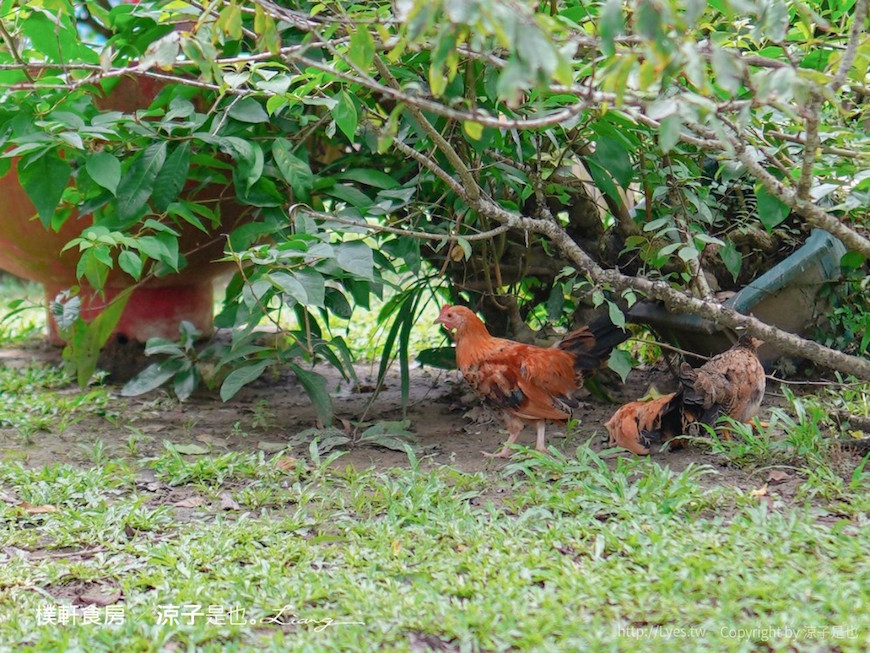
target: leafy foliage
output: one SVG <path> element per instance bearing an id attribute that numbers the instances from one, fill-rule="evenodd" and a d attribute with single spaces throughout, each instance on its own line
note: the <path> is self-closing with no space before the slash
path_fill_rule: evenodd
<path id="1" fill-rule="evenodd" d="M 222 0 L 203 12 L 187 4 L 149 1 L 111 6 L 88 3 L 85 15 L 70 2 L 10 4 L 1 21 L 10 38 L 0 50 L 0 143 L 45 226 L 55 229 L 78 217 L 93 221 L 69 246 L 79 252 L 78 278 L 99 290 L 117 275 L 140 281 L 184 269 L 189 255 L 210 240 L 238 267 L 217 322 L 233 329 L 232 343 L 217 363 L 228 370 L 221 396 L 229 397 L 277 361 L 289 361 L 328 422 L 326 391 L 301 365 L 318 357 L 352 375 L 344 340 L 329 336 L 330 317 L 347 318 L 399 279 L 428 278 L 390 298 L 381 313 L 387 333 L 385 361 L 397 350 L 404 375 L 408 368 L 408 331 L 431 289 L 429 269 L 443 273 L 450 299 L 478 304 L 504 333 L 527 321 L 569 323 L 586 304 L 607 305 L 616 320 L 637 297 L 600 279 L 588 283 L 588 270 L 553 249 L 547 238 L 505 224 L 527 217 L 545 218 L 569 235 L 593 264 L 704 296 L 748 283 L 776 257 L 798 245 L 812 225 L 832 229 L 861 249 L 869 185 L 865 92 L 870 55 L 855 23 L 866 2 L 728 0 L 712 3 L 649 0 L 521 3 L 490 0 L 321 3 L 259 1 L 251 6 Z M 166 362 L 157 378 L 183 375 L 175 389 L 187 394 L 196 369 Z M 277 346 L 258 344 L 257 326 L 275 324 L 287 338 Z M 186 250 L 185 233 L 204 237 Z"/>

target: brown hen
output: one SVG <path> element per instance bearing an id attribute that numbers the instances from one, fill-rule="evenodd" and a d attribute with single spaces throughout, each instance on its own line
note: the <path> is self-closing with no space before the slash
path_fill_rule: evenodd
<path id="1" fill-rule="evenodd" d="M 744 333 L 730 349 L 714 357 L 696 370 L 686 363 L 682 364 L 679 375 L 682 388 L 683 420 L 684 428 L 695 421 L 713 426 L 720 416 L 727 416 L 737 421 L 748 423 L 758 412 L 765 392 L 765 373 L 756 351 L 761 341 Z"/>
<path id="2" fill-rule="evenodd" d="M 714 426 L 720 417 L 727 416 L 737 421 L 748 422 L 758 413 L 765 391 L 765 373 L 756 352 L 761 341 L 744 333 L 730 349 L 714 357 L 697 369 L 683 362 L 679 373 L 680 387 L 677 392 L 651 401 L 636 401 L 622 406 L 605 425 L 609 433 L 611 442 L 640 455 L 648 454 L 653 445 L 662 443 L 680 433 L 686 433 L 694 423 Z"/>
<path id="3" fill-rule="evenodd" d="M 443 306 L 436 321 L 455 333 L 457 367 L 478 396 L 491 406 L 500 409 L 509 435 L 508 442 L 495 457 L 507 457 L 510 453 L 509 444 L 515 442 L 527 422 L 535 423 L 537 430 L 536 449 L 545 451 L 545 428 L 547 420 L 564 421 L 570 417 L 572 409 L 578 405 L 572 394 L 582 383 L 587 374 L 601 367 L 613 348 L 628 337 L 628 333 L 615 326 L 605 317 L 599 318 L 587 326 L 568 334 L 563 340 L 548 348 L 525 344 L 491 336 L 478 316 L 465 306 Z"/>

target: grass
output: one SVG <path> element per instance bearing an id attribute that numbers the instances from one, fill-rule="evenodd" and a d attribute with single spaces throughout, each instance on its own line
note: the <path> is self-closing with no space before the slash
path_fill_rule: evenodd
<path id="1" fill-rule="evenodd" d="M 71 380 L 63 371 L 50 365 L 34 364 L 23 368 L 11 367 L 0 367 L 0 395 L 4 396 L 0 404 L 0 430 L 11 429 L 18 435 L 23 443 L 31 443 L 36 432 L 64 431 L 74 422 L 86 415 L 94 413 L 110 418 L 116 417 L 109 401 L 109 392 L 104 388 L 97 388 L 82 392 L 70 388 Z"/>
<path id="2" fill-rule="evenodd" d="M 57 511 L 33 515 L 7 502 L 0 515 L 0 557 L 0 644 L 22 652 L 73 649 L 151 651 L 171 647 L 201 650 L 411 650 L 441 646 L 449 650 L 674 650 L 664 628 L 685 629 L 680 650 L 748 650 L 764 640 L 772 650 L 831 648 L 864 650 L 868 636 L 870 571 L 865 564 L 870 532 L 865 525 L 847 520 L 825 527 L 817 510 L 775 508 L 750 493 L 705 483 L 715 472 L 698 466 L 676 473 L 647 460 L 621 460 L 614 469 L 588 448 L 580 447 L 576 456 L 549 458 L 532 453 L 501 473 L 469 474 L 445 467 L 357 471 L 340 465 L 299 465 L 286 471 L 259 453 L 194 459 L 184 473 L 174 451 L 148 463 L 161 485 L 200 496 L 209 488 L 231 493 L 243 508 L 223 512 L 210 497 L 191 510 L 157 505 L 136 479 L 143 469 L 113 462 L 85 469 L 61 465 L 32 470 L 15 463 L 0 469 L 1 492 L 33 505 L 52 505 Z M 106 627 L 104 607 L 98 624 L 44 624 L 48 596 L 96 583 L 123 597 L 124 623 Z M 167 613 L 184 609 L 201 613 L 166 625 Z M 268 501 L 249 508 L 244 497 L 267 490 Z M 242 624 L 208 623 L 233 612 Z"/>
<path id="3" fill-rule="evenodd" d="M 0 272 L 0 341 L 6 345 L 21 342 L 27 341 L 44 333 L 46 317 L 45 313 L 44 298 L 41 287 L 37 284 L 24 281 L 12 276 Z"/>
<path id="4" fill-rule="evenodd" d="M 870 470 L 839 450 L 827 421 L 832 398 L 787 396 L 785 405 L 769 410 L 769 426 L 756 432 L 734 425 L 734 438 L 702 441 L 716 467 L 692 464 L 679 472 L 668 467 L 669 458 L 629 458 L 594 452 L 581 437 L 575 451 L 546 455 L 520 447 L 508 465 L 473 473 L 409 456 L 407 464 L 389 469 L 358 469 L 345 465 L 338 451 L 299 457 L 246 450 L 187 456 L 172 439 L 193 440 L 195 427 L 181 420 L 155 455 L 151 436 L 136 426 L 140 413 L 172 410 L 176 402 L 164 398 L 132 408 L 101 385 L 81 394 L 52 366 L 34 364 L 15 369 L 0 366 L 0 439 L 13 445 L 0 465 L 0 651 L 219 651 L 626 650 L 631 651 L 866 650 L 870 641 L 870 568 L 865 563 L 870 544 Z M 15 453 L 72 427 L 100 423 L 99 435 L 69 446 L 79 464 L 26 465 Z M 852 386 L 836 396 L 836 407 L 866 416 L 868 387 Z M 251 407 L 251 429 L 276 421 L 267 403 Z M 767 481 L 769 473 L 786 470 L 788 492 Z M 0 337 L 26 337 L 27 327 L 20 324 Z"/>

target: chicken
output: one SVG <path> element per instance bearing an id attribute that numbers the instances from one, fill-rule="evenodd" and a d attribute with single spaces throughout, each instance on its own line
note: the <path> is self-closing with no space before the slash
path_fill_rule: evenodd
<path id="1" fill-rule="evenodd" d="M 495 457 L 507 457 L 510 453 L 509 444 L 515 442 L 526 423 L 534 423 L 537 430 L 536 449 L 544 452 L 546 420 L 563 421 L 570 417 L 572 409 L 578 405 L 571 394 L 582 384 L 585 374 L 600 368 L 614 347 L 628 337 L 628 333 L 613 325 L 606 317 L 595 320 L 588 326 L 572 332 L 552 347 L 545 348 L 491 336 L 480 318 L 467 307 L 445 305 L 435 322 L 455 333 L 457 366 L 465 379 L 479 397 L 491 406 L 501 410 L 509 436 L 507 443 Z"/>
<path id="2" fill-rule="evenodd" d="M 730 349 L 714 357 L 697 369 L 683 362 L 679 372 L 680 387 L 676 392 L 648 402 L 638 401 L 623 405 L 605 424 L 612 444 L 617 444 L 637 454 L 646 455 L 654 444 L 662 443 L 680 433 L 685 433 L 695 424 L 715 425 L 721 416 L 727 416 L 737 421 L 748 422 L 758 413 L 765 391 L 765 373 L 755 351 L 762 342 L 744 333 Z"/>
<path id="3" fill-rule="evenodd" d="M 730 349 L 712 358 L 696 370 L 686 363 L 682 364 L 679 374 L 682 390 L 683 420 L 684 428 L 695 422 L 712 425 L 723 415 L 747 424 L 758 412 L 765 392 L 765 372 L 755 352 L 762 341 L 744 333 Z"/>
<path id="4" fill-rule="evenodd" d="M 617 445 L 639 455 L 646 455 L 654 445 L 662 444 L 681 433 L 680 393 L 670 393 L 649 401 L 634 401 L 624 405 L 604 424 L 610 438 L 610 446 Z"/>

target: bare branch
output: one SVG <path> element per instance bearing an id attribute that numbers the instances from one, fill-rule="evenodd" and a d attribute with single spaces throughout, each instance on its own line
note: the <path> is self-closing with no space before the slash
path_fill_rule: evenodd
<path id="1" fill-rule="evenodd" d="M 382 232 L 411 237 L 423 240 L 442 241 L 454 241 L 458 238 L 471 242 L 491 239 L 510 230 L 510 226 L 502 225 L 486 231 L 470 234 L 440 234 L 393 227 L 386 225 L 374 224 L 361 220 L 355 220 L 317 211 L 305 205 L 297 204 L 287 209 L 291 214 L 296 210 L 302 210 L 307 214 L 324 221 L 329 221 L 350 226 L 363 228 L 376 233 Z"/>
<path id="2" fill-rule="evenodd" d="M 810 100 L 805 110 L 805 130 L 806 136 L 801 169 L 796 191 L 797 197 L 803 200 L 809 199 L 811 189 L 813 184 L 816 153 L 820 143 L 819 132 L 820 111 L 822 104 L 822 96 L 815 88 L 811 93 Z"/>
<path id="3" fill-rule="evenodd" d="M 652 299 L 662 301 L 668 310 L 677 313 L 689 313 L 713 320 L 717 323 L 732 328 L 745 328 L 749 333 L 770 343 L 787 353 L 804 357 L 826 367 L 831 367 L 860 378 L 870 379 L 870 360 L 845 354 L 779 329 L 750 316 L 743 315 L 730 308 L 714 302 L 704 300 L 674 289 L 668 283 L 624 275 L 616 270 L 607 270 L 601 267 L 568 236 L 555 221 L 529 218 L 510 212 L 483 198 L 477 207 L 480 213 L 500 223 L 546 236 L 595 282 L 608 285 L 618 291 L 633 289 Z"/>
<path id="4" fill-rule="evenodd" d="M 855 150 L 829 146 L 820 143 L 819 148 L 822 152 L 839 156 L 856 159 L 866 158 L 870 158 L 870 152 L 862 152 Z M 769 130 L 765 133 L 774 138 L 801 145 L 805 145 L 807 141 L 799 136 L 785 133 L 777 130 Z"/>
<path id="5" fill-rule="evenodd" d="M 866 17 L 870 0 L 858 0 L 854 9 L 853 22 L 846 50 L 840 63 L 838 70 L 830 84 L 830 88 L 835 92 L 841 88 L 844 84 L 856 55 L 861 40 L 860 36 L 864 30 L 864 24 Z"/>
<path id="6" fill-rule="evenodd" d="M 742 140 L 736 137 L 727 135 L 727 143 L 733 150 L 736 157 L 747 169 L 772 195 L 797 212 L 811 225 L 827 231 L 838 238 L 850 249 L 859 252 L 870 259 L 870 240 L 865 236 L 852 229 L 807 199 L 799 197 L 796 192 L 788 188 L 765 169 L 751 154 Z M 710 129 L 696 123 L 688 123 L 691 129 L 711 140 L 716 139 L 716 134 Z M 725 149 L 725 144 L 719 143 L 719 149 Z"/>
<path id="7" fill-rule="evenodd" d="M 469 198 L 475 202 L 480 196 L 480 189 L 476 181 L 465 163 L 453 147 L 434 127 L 419 108 L 410 103 L 407 107 L 413 117 L 437 147 L 444 155 L 456 171 L 465 187 Z M 375 54 L 374 63 L 380 75 L 386 79 L 391 88 L 399 89 L 398 82 L 389 70 L 379 55 Z"/>

